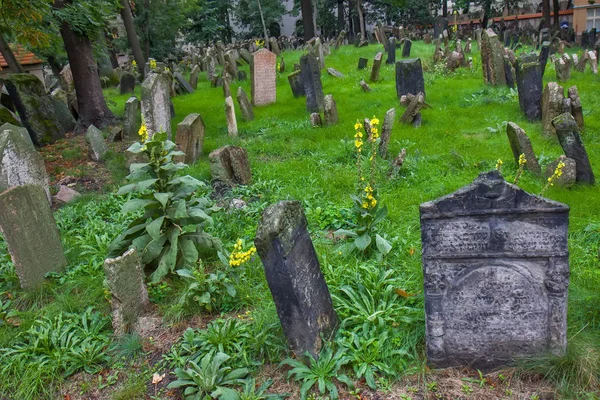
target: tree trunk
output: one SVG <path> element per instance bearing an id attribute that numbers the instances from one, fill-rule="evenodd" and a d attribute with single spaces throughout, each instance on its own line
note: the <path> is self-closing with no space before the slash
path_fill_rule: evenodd
<path id="1" fill-rule="evenodd" d="M 541 28 L 550 28 L 550 0 L 542 0 L 542 15 L 543 13 L 542 19 L 542 23 L 540 27 Z"/>
<path id="2" fill-rule="evenodd" d="M 362 10 L 362 0 L 356 0 L 356 4 L 359 20 L 360 29 L 361 35 L 360 42 L 362 42 L 366 41 L 365 27 L 363 11 Z"/>
<path id="3" fill-rule="evenodd" d="M 143 79 L 146 60 L 142 52 L 142 49 L 135 28 L 135 26 L 129 2 L 129 0 L 120 0 L 122 8 L 120 13 L 127 33 L 128 41 L 132 50 L 134 58 L 137 64 L 139 72 Z M 146 20 L 146 25 L 148 23 Z"/>
<path id="4" fill-rule="evenodd" d="M 62 66 L 58 63 L 54 57 L 55 56 L 47 56 L 47 61 L 52 71 L 56 78 L 59 78 L 59 83 L 63 84 L 62 83 L 62 81 L 60 78 L 60 73 L 62 69 Z"/>
<path id="5" fill-rule="evenodd" d="M 257 3 L 261 19 L 261 21 L 263 29 L 265 44 L 265 48 L 270 48 L 269 36 L 267 30 L 261 5 L 260 0 L 257 0 Z"/>
<path id="6" fill-rule="evenodd" d="M 20 64 L 1 33 L 0 34 L 0 52 L 4 58 L 11 72 L 16 73 L 24 73 L 25 71 Z"/>
<path id="7" fill-rule="evenodd" d="M 342 0 L 338 0 L 338 10 L 337 8 L 338 13 L 337 18 L 338 16 L 338 35 L 345 27 L 345 19 L 344 12 L 345 10 L 344 5 L 344 1 Z"/>
<path id="8" fill-rule="evenodd" d="M 315 29 L 313 21 L 312 2 L 311 0 L 301 0 L 301 9 L 303 22 L 304 32 L 304 36 L 305 42 L 311 39 L 315 36 Z"/>
<path id="9" fill-rule="evenodd" d="M 75 34 L 67 23 L 63 22 L 61 25 L 60 30 L 64 43 L 72 73 L 74 85 L 77 96 L 77 100 L 79 115 L 77 130 L 78 132 L 92 124 L 101 129 L 115 121 L 114 116 L 107 106 L 103 94 L 96 61 L 94 60 L 91 43 L 87 37 L 81 37 Z M 56 0 L 55 4 L 60 2 Z"/>
<path id="10" fill-rule="evenodd" d="M 119 68 L 118 58 L 114 48 L 112 37 L 106 30 L 104 34 L 108 53 L 112 68 L 114 69 Z"/>
<path id="11" fill-rule="evenodd" d="M 554 21 L 554 26 L 555 30 L 561 29 L 560 28 L 559 23 L 560 25 L 559 17 L 559 13 L 560 7 L 559 0 L 553 0 L 553 9 L 554 13 L 553 17 Z"/>
<path id="12" fill-rule="evenodd" d="M 447 0 L 442 0 L 442 11 L 443 17 L 447 17 L 448 15 L 448 13 Z"/>
<path id="13" fill-rule="evenodd" d="M 149 18 L 150 0 L 145 0 L 144 3 L 145 22 L 144 27 L 144 51 L 145 59 L 149 59 L 150 55 L 150 45 L 149 22 Z"/>
<path id="14" fill-rule="evenodd" d="M 318 13 L 316 0 L 312 0 L 313 13 L 312 15 L 313 21 L 313 25 L 315 32 L 315 36 L 317 36 L 320 34 L 320 30 L 317 23 L 317 15 Z"/>

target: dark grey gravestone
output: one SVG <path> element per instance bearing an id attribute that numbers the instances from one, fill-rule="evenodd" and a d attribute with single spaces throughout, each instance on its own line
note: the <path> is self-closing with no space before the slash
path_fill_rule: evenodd
<path id="1" fill-rule="evenodd" d="M 437 367 L 465 365 L 480 369 L 489 369 L 511 362 L 515 357 L 547 352 L 562 355 L 566 351 L 567 313 L 567 292 L 569 281 L 569 268 L 567 236 L 569 206 L 532 195 L 505 181 L 497 170 L 482 174 L 471 184 L 437 200 L 425 203 L 420 206 L 422 238 L 426 318 L 426 344 L 429 363 Z"/>
<path id="2" fill-rule="evenodd" d="M 383 53 L 379 52 L 374 58 L 370 79 L 371 82 L 375 82 L 379 80 L 379 73 L 381 66 Z"/>
<path id="3" fill-rule="evenodd" d="M 288 75 L 288 80 L 294 97 L 300 97 L 305 96 L 304 86 L 303 86 L 301 78 L 301 71 L 297 70 Z"/>
<path id="4" fill-rule="evenodd" d="M 425 95 L 423 72 L 420 58 L 415 59 L 401 60 L 396 63 L 396 86 L 397 96 L 399 100 L 404 95 L 411 94 L 416 95 L 421 92 Z"/>
<path id="5" fill-rule="evenodd" d="M 252 121 L 254 118 L 253 109 L 246 92 L 245 92 L 241 86 L 238 89 L 236 98 L 239 105 L 240 105 L 240 109 L 244 120 L 248 121 Z"/>
<path id="6" fill-rule="evenodd" d="M 579 128 L 576 121 L 571 114 L 565 113 L 553 119 L 552 123 L 556 131 L 557 136 L 566 156 L 576 161 L 576 179 L 577 183 L 591 184 L 595 184 L 595 179 L 586 150 L 583 143 L 579 132 Z"/>
<path id="7" fill-rule="evenodd" d="M 127 72 L 125 72 L 121 75 L 120 80 L 120 93 L 121 95 L 129 93 L 133 93 L 135 88 L 135 76 L 131 73 Z"/>
<path id="8" fill-rule="evenodd" d="M 268 284 L 276 306 L 280 321 L 292 350 L 299 358 L 306 352 L 317 358 L 324 341 L 331 338 L 335 332 L 338 324 L 338 319 L 333 307 L 329 291 L 320 268 L 319 261 L 307 229 L 307 222 L 300 201 L 283 201 L 265 209 L 258 227 L 255 242 L 258 253 L 263 263 Z"/>
<path id="9" fill-rule="evenodd" d="M 523 129 L 513 122 L 509 122 L 507 125 L 507 134 L 516 164 L 519 165 L 519 159 L 521 154 L 524 154 L 526 160 L 526 164 L 527 169 L 537 174 L 541 174 L 541 169 L 532 147 L 530 140 Z"/>
<path id="10" fill-rule="evenodd" d="M 366 69 L 368 63 L 368 59 L 364 58 L 359 58 L 358 64 L 358 68 L 359 70 Z"/>
<path id="11" fill-rule="evenodd" d="M 319 62 L 313 53 L 303 54 L 300 59 L 301 71 L 301 79 L 306 96 L 306 105 L 307 111 L 311 113 L 315 112 L 318 113 L 323 111 L 324 107 L 324 96 L 321 79 L 321 75 Z"/>
<path id="12" fill-rule="evenodd" d="M 125 108 L 123 116 L 123 136 L 124 140 L 136 140 L 139 138 L 138 133 L 141 126 L 141 107 L 139 99 L 134 96 L 129 98 L 125 104 Z"/>
<path id="13" fill-rule="evenodd" d="M 539 62 L 522 63 L 518 60 L 516 70 L 517 86 L 521 111 L 524 113 L 529 121 L 537 121 L 541 119 L 542 115 L 542 96 L 543 86 L 542 78 L 543 76 L 540 64 Z"/>
<path id="14" fill-rule="evenodd" d="M 387 50 L 388 55 L 387 57 L 386 64 L 394 64 L 396 61 L 396 38 L 392 36 L 389 39 Z"/>
<path id="15" fill-rule="evenodd" d="M 58 229 L 48 202 L 47 195 L 43 188 L 37 185 L 23 185 L 9 189 L 0 194 L 0 204 L 2 208 L 0 215 L 0 231 L 6 242 L 8 249 L 22 288 L 27 290 L 36 288 L 42 283 L 46 274 L 50 272 L 60 272 L 67 263 L 63 251 Z"/>
<path id="16" fill-rule="evenodd" d="M 541 67 L 542 75 L 544 74 L 550 51 L 550 43 L 548 42 L 543 42 L 539 57 L 539 62 Z"/>
<path id="17" fill-rule="evenodd" d="M 176 80 L 179 85 L 185 92 L 190 93 L 194 93 L 194 89 L 190 85 L 186 79 L 179 72 L 175 72 L 174 75 L 175 80 Z"/>
<path id="18" fill-rule="evenodd" d="M 515 85 L 515 78 L 513 72 L 512 65 L 508 57 L 504 55 L 503 59 L 504 63 L 504 69 L 506 81 L 507 86 L 512 89 Z"/>
<path id="19" fill-rule="evenodd" d="M 412 44 L 412 41 L 409 39 L 405 39 L 404 41 L 404 45 L 402 51 L 402 58 L 409 58 L 410 56 Z"/>

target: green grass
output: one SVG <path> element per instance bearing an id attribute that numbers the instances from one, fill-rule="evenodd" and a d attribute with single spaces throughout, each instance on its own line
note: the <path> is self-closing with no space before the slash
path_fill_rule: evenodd
<path id="1" fill-rule="evenodd" d="M 341 80 L 322 73 L 324 93 L 335 96 L 340 120 L 338 125 L 311 129 L 304 98 L 293 99 L 287 77 L 302 52 L 284 52 L 288 72 L 277 77 L 277 104 L 255 108 L 255 121 L 245 122 L 236 108 L 240 136 L 234 140 L 227 135 L 222 88 L 212 88 L 202 72 L 196 93 L 173 98 L 176 113 L 172 128 L 190 113 L 198 112 L 207 125 L 202 158 L 186 172 L 196 177 L 210 180 L 208 153 L 221 146 L 235 143 L 248 149 L 255 184 L 235 189 L 227 198 L 244 198 L 248 208 L 214 214 L 215 224 L 207 230 L 221 239 L 228 250 L 239 236 L 251 242 L 263 208 L 282 199 L 297 199 L 303 202 L 313 240 L 332 294 L 340 297 L 343 284 L 357 289 L 370 273 L 375 283 L 378 270 L 391 270 L 393 278 L 386 281 L 394 288 L 373 284 L 374 302 L 383 302 L 385 290 L 401 289 L 414 295 L 408 299 L 392 299 L 407 315 L 384 314 L 380 328 L 389 333 L 389 346 L 380 351 L 381 355 L 401 347 L 409 356 L 390 356 L 389 363 L 398 375 L 404 371 L 423 373 L 423 284 L 420 253 L 419 205 L 449 193 L 471 182 L 479 173 L 493 169 L 498 158 L 504 160 L 503 172 L 510 181 L 517 171 L 502 122 L 513 121 L 526 130 L 543 167 L 563 153 L 557 141 L 543 137 L 540 123 L 528 123 L 519 109 L 517 96 L 508 89 L 484 87 L 479 56 L 474 53 L 475 70 L 458 69 L 454 74 L 442 74 L 431 62 L 434 47 L 415 41 L 412 55 L 423 59 L 427 102 L 433 107 L 423 111 L 423 125 L 417 129 L 397 122 L 404 109 L 396 98 L 394 66 L 382 65 L 380 82 L 370 83 L 373 92 L 364 93 L 359 86 L 360 79 L 369 80 L 371 61 L 381 46 L 359 48 L 344 46 L 326 58 L 326 66 L 336 68 L 346 76 Z M 0 348 L 8 348 L 40 317 L 54 318 L 64 312 L 80 313 L 90 306 L 108 316 L 110 308 L 104 289 L 102 266 L 108 244 L 121 232 L 131 216 L 122 216 L 118 211 L 124 200 L 111 195 L 86 197 L 58 211 L 56 216 L 69 262 L 68 270 L 34 293 L 23 294 L 0 241 L 0 297 L 10 292 L 20 323 L 0 325 Z M 592 391 L 583 378 L 592 368 L 592 377 L 598 381 L 597 360 L 591 357 L 600 351 L 600 307 L 598 255 L 600 244 L 600 193 L 596 187 L 577 186 L 571 189 L 552 187 L 544 194 L 571 207 L 569 233 L 571 281 L 569 292 L 569 338 L 575 337 L 566 358 L 532 361 L 523 370 L 544 375 L 558 389 L 577 397 L 577 390 Z M 382 121 L 386 111 L 395 106 L 397 119 L 389 148 L 390 160 L 404 147 L 409 153 L 397 179 L 388 178 L 389 161 L 380 161 L 377 185 L 380 201 L 389 208 L 389 216 L 380 229 L 394 245 L 391 253 L 382 263 L 342 257 L 326 231 L 346 226 L 356 178 L 353 138 L 355 120 L 377 116 Z M 268 325 L 277 319 L 259 259 L 249 263 L 237 288 L 237 300 L 225 308 L 229 311 L 249 310 L 247 317 Z M 578 85 L 586 121 L 583 137 L 593 169 L 600 175 L 599 95 L 600 77 L 587 72 L 573 71 L 571 80 L 561 86 Z M 181 311 L 173 306 L 184 284 L 175 278 L 169 288 L 150 288 L 150 293 L 166 316 L 181 321 Z M 115 398 L 141 397 L 145 390 L 144 382 L 132 374 Z M 545 181 L 525 171 L 519 186 L 532 193 L 540 193 Z M 115 114 L 121 115 L 128 95 L 120 96 L 115 88 L 104 91 Z M 140 343 L 133 338 L 114 347 L 132 357 L 140 357 Z M 59 386 L 65 379 L 59 375 L 44 376 L 41 368 L 34 380 Z M 110 161 L 114 175 L 122 178 L 122 158 L 117 155 Z M 265 362 L 280 354 L 279 342 L 266 348 Z M 0 380 L 0 396 L 12 394 L 10 383 Z M 359 57 L 369 58 L 369 68 L 360 72 L 356 67 Z M 548 63 L 544 83 L 555 79 L 554 66 Z M 250 81 L 232 83 L 234 96 L 239 84 L 250 94 Z M 37 396 L 51 397 L 52 385 Z"/>

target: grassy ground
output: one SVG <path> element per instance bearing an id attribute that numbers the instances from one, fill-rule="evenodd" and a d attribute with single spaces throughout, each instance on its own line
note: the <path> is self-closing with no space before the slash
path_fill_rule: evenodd
<path id="1" fill-rule="evenodd" d="M 518 367 L 481 377 L 476 371 L 460 370 L 432 372 L 425 367 L 422 281 L 418 204 L 441 197 L 471 182 L 479 173 L 493 169 L 498 159 L 504 160 L 503 172 L 508 181 L 517 174 L 503 124 L 512 120 L 528 132 L 543 168 L 562 153 L 557 141 L 543 137 L 540 123 L 528 123 L 520 111 L 515 89 L 484 87 L 479 56 L 473 53 L 475 70 L 460 69 L 450 74 L 431 62 L 433 47 L 416 41 L 411 51 L 423 60 L 427 101 L 433 108 L 423 111 L 423 125 L 418 129 L 395 123 L 390 148 L 391 159 L 404 147 L 409 152 L 398 178 L 388 178 L 389 161 L 379 161 L 377 187 L 380 201 L 388 207 L 390 214 L 379 230 L 393 245 L 393 251 L 381 262 L 339 255 L 339 243 L 332 239 L 331 231 L 347 227 L 356 178 L 353 126 L 357 119 L 384 117 L 386 111 L 395 106 L 397 121 L 404 110 L 396 99 L 394 65 L 382 65 L 380 82 L 370 84 L 373 92 L 363 93 L 358 82 L 369 79 L 370 69 L 359 71 L 356 67 L 359 56 L 372 59 L 381 46 L 342 47 L 326 59 L 326 66 L 336 68 L 346 76 L 341 79 L 322 74 L 324 93 L 334 95 L 341 121 L 335 126 L 311 129 L 303 98 L 293 99 L 285 73 L 277 77 L 277 104 L 255 109 L 255 121 L 244 122 L 238 109 L 239 139 L 227 136 L 222 88 L 212 88 L 202 72 L 196 93 L 173 98 L 176 113 L 172 130 L 188 113 L 198 112 L 207 125 L 202 158 L 186 172 L 209 181 L 208 152 L 230 143 L 248 149 L 254 182 L 249 188 L 238 188 L 229 196 L 245 199 L 248 208 L 217 213 L 211 232 L 230 249 L 237 238 L 252 241 L 263 208 L 284 198 L 303 201 L 311 234 L 342 321 L 361 311 L 360 304 L 349 304 L 342 288 L 366 286 L 370 294 L 369 304 L 381 313 L 381 321 L 367 328 L 343 326 L 335 346 L 349 348 L 347 339 L 356 334 L 365 351 L 347 350 L 356 359 L 381 361 L 385 365 L 374 369 L 378 377 L 378 392 L 370 390 L 349 363 L 344 369 L 362 390 L 362 398 L 597 398 L 599 392 L 600 348 L 600 270 L 598 261 L 600 242 L 600 193 L 596 187 L 550 188 L 544 195 L 571 206 L 569 234 L 571 273 L 569 296 L 569 353 L 563 358 L 529 360 Z M 11 365 L 0 385 L 0 398 L 70 397 L 75 398 L 170 398 L 178 395 L 165 389 L 175 356 L 186 353 L 171 346 L 188 326 L 198 328 L 199 338 L 216 315 L 183 309 L 176 303 L 186 284 L 174 277 L 165 284 L 150 287 L 156 315 L 165 319 L 149 339 L 132 338 L 119 342 L 108 338 L 110 331 L 106 325 L 95 342 L 111 358 L 82 361 L 77 374 L 65 379 L 65 368 L 45 368 L 56 355 L 41 360 L 27 356 L 31 353 L 46 354 L 26 340 L 25 350 L 1 359 Z M 58 276 L 38 292 L 27 294 L 21 292 L 5 251 L 0 251 L 0 298 L 12 313 L 0 327 L 0 348 L 23 346 L 23 333 L 45 316 L 54 331 L 58 330 L 53 318 L 70 312 L 78 315 L 89 307 L 106 317 L 109 311 L 101 266 L 108 245 L 130 218 L 117 213 L 123 200 L 117 197 L 90 195 L 56 213 L 70 263 L 66 273 Z M 248 350 L 249 357 L 263 366 L 251 365 L 252 373 L 259 381 L 270 376 L 276 381 L 271 390 L 298 394 L 298 385 L 287 383 L 277 363 L 287 356 L 259 259 L 254 258 L 245 268 L 243 278 L 236 286 L 238 294 L 221 308 L 223 319 L 240 321 L 250 338 L 265 330 L 272 336 L 259 347 L 268 354 Z M 572 77 L 563 87 L 578 86 L 587 124 L 583 136 L 594 172 L 600 175 L 600 121 L 598 117 L 600 77 L 587 70 L 584 74 L 573 70 Z M 526 171 L 519 185 L 530 193 L 540 193 L 545 182 Z M 105 91 L 114 112 L 121 115 L 127 96 L 119 96 L 114 88 Z M 283 54 L 289 72 L 302 54 L 298 51 Z M 544 82 L 555 80 L 554 65 L 548 64 Z M 250 82 L 232 83 L 232 94 L 239 84 L 250 94 Z M 356 392 L 338 385 L 347 398 L 356 398 Z M 166 376 L 156 385 L 150 383 L 155 372 Z M 381 347 L 366 342 L 376 336 Z M 253 348 L 247 340 L 240 342 L 243 348 Z M 25 381 L 17 393 L 14 384 Z"/>

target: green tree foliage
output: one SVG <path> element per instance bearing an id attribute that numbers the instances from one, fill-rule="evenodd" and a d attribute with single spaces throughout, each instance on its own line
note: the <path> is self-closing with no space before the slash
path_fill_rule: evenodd
<path id="1" fill-rule="evenodd" d="M 233 33 L 229 19 L 229 13 L 230 1 L 226 0 L 198 0 L 196 5 L 188 15 L 190 23 L 184 30 L 188 41 L 207 44 L 215 41 L 219 39 L 229 42 Z"/>
<path id="2" fill-rule="evenodd" d="M 35 47 L 43 47 L 49 45 L 51 40 L 52 32 L 56 33 L 57 31 L 53 25 L 48 21 L 51 11 L 52 0 L 2 0 L 0 3 L 0 33 L 15 39 L 19 44 Z"/>
<path id="3" fill-rule="evenodd" d="M 258 4 L 255 0 L 240 0 L 235 10 L 235 18 L 241 25 L 249 30 L 248 37 L 260 37 L 264 36 Z M 284 4 L 279 0 L 261 0 L 261 5 L 266 26 L 271 36 L 279 35 L 279 32 L 276 32 L 278 25 L 286 11 Z"/>

